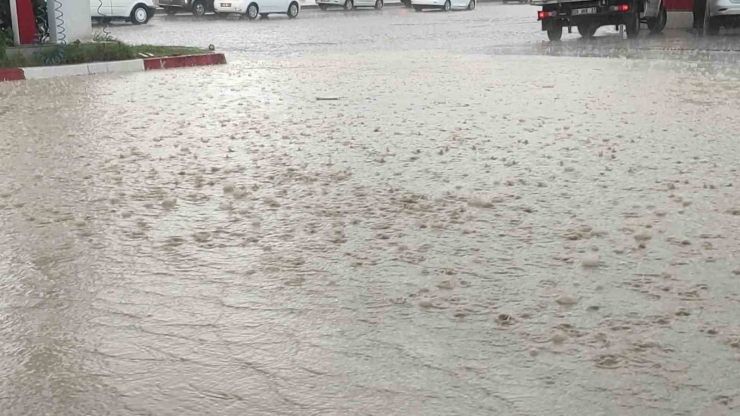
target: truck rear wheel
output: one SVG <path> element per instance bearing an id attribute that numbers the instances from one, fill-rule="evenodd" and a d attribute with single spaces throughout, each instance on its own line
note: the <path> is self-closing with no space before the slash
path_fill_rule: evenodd
<path id="1" fill-rule="evenodd" d="M 649 29 L 652 34 L 657 34 L 661 33 L 664 29 L 666 25 L 667 21 L 667 11 L 662 4 L 658 14 L 655 18 L 648 18 L 647 23 Z"/>
<path id="2" fill-rule="evenodd" d="M 633 7 L 633 12 L 629 13 L 626 17 L 625 26 L 625 30 L 627 34 L 627 37 L 631 39 L 639 36 L 640 23 L 640 19 L 639 12 L 636 8 Z"/>
<path id="3" fill-rule="evenodd" d="M 548 39 L 551 41 L 559 41 L 562 37 L 562 33 L 563 29 L 561 24 L 556 24 L 558 25 L 554 25 L 554 27 L 547 29 Z"/>
<path id="4" fill-rule="evenodd" d="M 598 28 L 598 26 L 594 24 L 585 24 L 583 25 L 579 25 L 578 27 L 578 31 L 581 36 L 586 39 L 591 39 L 594 35 Z"/>

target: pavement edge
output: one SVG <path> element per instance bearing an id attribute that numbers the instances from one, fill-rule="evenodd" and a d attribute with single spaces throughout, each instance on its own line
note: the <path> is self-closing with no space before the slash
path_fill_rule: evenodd
<path id="1" fill-rule="evenodd" d="M 24 80 L 25 78 L 23 70 L 20 68 L 10 68 L 8 69 L 0 69 L 0 82 L 7 81 L 11 81 Z"/>
<path id="2" fill-rule="evenodd" d="M 178 56 L 174 57 L 148 58 L 143 60 L 144 68 L 146 71 L 153 70 L 168 69 L 200 66 L 221 65 L 226 64 L 226 59 L 224 53 L 215 53 L 211 54 Z"/>
<path id="3" fill-rule="evenodd" d="M 44 79 L 69 76 L 102 74 L 109 73 L 120 73 L 139 72 L 153 70 L 181 68 L 201 66 L 222 65 L 227 63 L 224 53 L 205 54 L 141 59 L 120 61 L 102 62 L 96 62 L 84 64 L 37 67 L 7 68 L 0 70 L 0 82 L 9 81 L 17 81 L 31 79 Z"/>

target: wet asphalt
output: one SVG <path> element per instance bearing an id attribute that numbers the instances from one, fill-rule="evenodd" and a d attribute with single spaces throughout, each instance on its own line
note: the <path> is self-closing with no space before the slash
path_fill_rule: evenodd
<path id="1" fill-rule="evenodd" d="M 683 34 L 626 41 L 607 28 L 591 43 L 567 34 L 560 46 L 545 43 L 530 6 L 482 4 L 474 12 L 416 12 L 390 7 L 383 11 L 325 12 L 304 10 L 298 19 L 234 20 L 155 18 L 148 26 L 110 25 L 111 34 L 126 42 L 214 46 L 228 56 L 225 66 L 1 83 L 0 92 L 0 415 L 17 415 L 735 415 L 740 407 L 740 325 L 740 207 L 737 126 L 740 78 L 736 66 L 715 56 L 731 54 L 732 37 L 708 41 Z M 650 46 L 678 42 L 692 46 L 646 54 Z"/>

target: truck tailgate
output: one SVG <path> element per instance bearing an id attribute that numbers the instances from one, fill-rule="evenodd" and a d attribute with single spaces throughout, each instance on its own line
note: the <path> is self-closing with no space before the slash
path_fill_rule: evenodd
<path id="1" fill-rule="evenodd" d="M 531 4 L 535 6 L 541 6 L 551 4 L 565 3 L 569 3 L 588 2 L 585 0 L 531 0 Z"/>

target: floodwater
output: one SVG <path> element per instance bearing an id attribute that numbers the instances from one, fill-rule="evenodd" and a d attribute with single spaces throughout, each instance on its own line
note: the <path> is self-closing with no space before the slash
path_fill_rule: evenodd
<path id="1" fill-rule="evenodd" d="M 328 49 L 320 53 L 250 61 L 245 54 L 221 67 L 0 84 L 0 415 L 573 415 L 733 415 L 740 409 L 740 277 L 737 113 L 740 77 L 734 68 L 708 63 L 538 56 L 500 56 L 432 50 L 349 53 Z"/>

